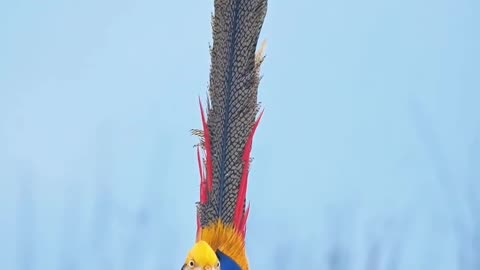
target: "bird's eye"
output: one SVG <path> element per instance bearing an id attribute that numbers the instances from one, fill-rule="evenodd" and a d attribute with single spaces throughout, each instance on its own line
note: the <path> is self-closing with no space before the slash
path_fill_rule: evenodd
<path id="1" fill-rule="evenodd" d="M 190 260 L 188 264 L 190 268 L 191 267 L 194 267 L 194 261 L 192 260 Z"/>
<path id="2" fill-rule="evenodd" d="M 216 267 L 219 268 L 220 266 L 220 262 L 217 262 L 217 263 Z"/>

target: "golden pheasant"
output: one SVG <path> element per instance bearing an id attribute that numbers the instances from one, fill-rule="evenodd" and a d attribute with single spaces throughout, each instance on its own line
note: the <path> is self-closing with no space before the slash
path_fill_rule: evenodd
<path id="1" fill-rule="evenodd" d="M 267 0 L 215 0 L 213 20 L 213 44 L 211 48 L 211 61 L 209 93 L 205 112 L 200 100 L 200 107 L 203 130 L 193 130 L 194 134 L 200 136 L 201 141 L 197 148 L 200 176 L 200 201 L 197 206 L 197 235 L 195 244 L 188 254 L 181 270 L 249 270 L 245 244 L 246 224 L 249 211 L 246 201 L 247 185 L 253 136 L 263 113 L 257 117 L 259 110 L 257 95 L 260 78 L 260 67 L 264 58 L 264 45 L 256 52 L 258 40 L 267 10 Z"/>

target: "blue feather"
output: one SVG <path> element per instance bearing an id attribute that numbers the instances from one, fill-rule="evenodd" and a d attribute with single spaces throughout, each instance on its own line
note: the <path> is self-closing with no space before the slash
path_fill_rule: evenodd
<path id="1" fill-rule="evenodd" d="M 219 251 L 216 252 L 216 253 L 220 261 L 220 266 L 222 270 L 242 270 L 236 262 L 229 257 L 223 253 Z"/>

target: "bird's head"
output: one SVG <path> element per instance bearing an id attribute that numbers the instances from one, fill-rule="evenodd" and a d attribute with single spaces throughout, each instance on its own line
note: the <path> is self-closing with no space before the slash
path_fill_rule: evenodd
<path id="1" fill-rule="evenodd" d="M 207 242 L 203 241 L 198 241 L 190 251 L 181 270 L 220 270 L 220 262 L 216 254 Z"/>

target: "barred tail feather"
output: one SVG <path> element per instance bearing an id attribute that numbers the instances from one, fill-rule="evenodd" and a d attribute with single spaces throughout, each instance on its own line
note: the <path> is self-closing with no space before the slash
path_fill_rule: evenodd
<path id="1" fill-rule="evenodd" d="M 266 13 L 267 7 L 267 0 L 215 0 L 215 10 L 212 23 L 213 31 L 213 44 L 211 48 L 211 61 L 210 80 L 206 114 L 200 101 L 200 106 L 203 131 L 193 131 L 202 138 L 197 150 L 200 175 L 200 202 L 198 206 L 198 234 L 201 230 L 219 222 L 228 227 L 232 227 L 244 237 L 249 210 L 246 201 L 251 152 L 254 134 L 264 112 L 258 115 L 259 107 L 257 100 L 258 88 L 260 80 L 260 67 L 264 59 L 265 42 L 257 52 L 257 44 Z M 202 158 L 200 152 L 204 152 Z"/>

